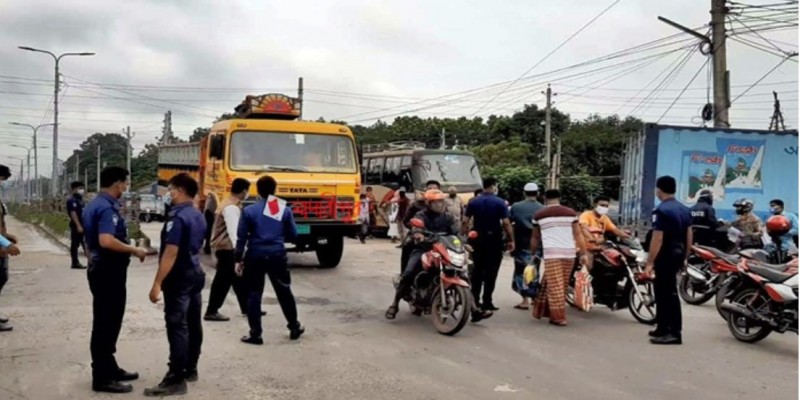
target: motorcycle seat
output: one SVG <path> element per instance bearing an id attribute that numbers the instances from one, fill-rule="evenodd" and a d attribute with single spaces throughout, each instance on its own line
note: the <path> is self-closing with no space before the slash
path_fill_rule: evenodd
<path id="1" fill-rule="evenodd" d="M 729 254 L 713 247 L 706 246 L 700 245 L 696 246 L 701 249 L 712 253 L 717 257 L 727 261 L 733 264 L 737 264 L 739 260 L 739 256 L 735 255 Z"/>
<path id="2" fill-rule="evenodd" d="M 748 266 L 751 272 L 755 273 L 773 282 L 783 282 L 795 275 L 795 273 L 784 273 L 789 267 L 787 264 L 775 265 L 748 262 Z"/>

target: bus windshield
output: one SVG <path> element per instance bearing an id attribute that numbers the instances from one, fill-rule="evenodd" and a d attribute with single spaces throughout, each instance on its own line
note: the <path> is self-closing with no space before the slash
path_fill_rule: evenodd
<path id="1" fill-rule="evenodd" d="M 230 165 L 233 170 L 299 172 L 357 173 L 353 142 L 348 136 L 336 135 L 256 131 L 237 131 L 232 134 L 230 145 Z"/>
<path id="2" fill-rule="evenodd" d="M 472 155 L 464 154 L 423 154 L 415 164 L 412 176 L 413 176 L 415 186 L 422 187 L 427 180 L 436 180 L 445 186 L 453 185 L 456 186 L 473 186 L 481 184 L 481 178 L 476 161 Z"/>

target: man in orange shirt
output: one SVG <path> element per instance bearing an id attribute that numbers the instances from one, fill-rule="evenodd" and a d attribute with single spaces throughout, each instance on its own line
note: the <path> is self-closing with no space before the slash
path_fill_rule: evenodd
<path id="1" fill-rule="evenodd" d="M 594 209 L 584 212 L 580 215 L 579 220 L 589 253 L 589 257 L 587 268 L 591 269 L 594 261 L 593 253 L 601 250 L 601 245 L 605 242 L 604 233 L 610 233 L 622 239 L 628 239 L 630 236 L 618 228 L 607 215 L 609 210 L 610 200 L 608 197 L 600 195 L 594 199 Z M 594 234 L 592 231 L 598 231 Z"/>

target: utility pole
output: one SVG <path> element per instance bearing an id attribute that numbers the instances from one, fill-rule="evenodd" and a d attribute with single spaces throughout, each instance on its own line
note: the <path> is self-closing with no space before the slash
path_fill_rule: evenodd
<path id="1" fill-rule="evenodd" d="M 542 93 L 546 95 L 545 124 L 545 143 L 546 153 L 545 155 L 548 174 L 547 181 L 547 189 L 552 188 L 555 184 L 553 176 L 552 144 L 551 123 L 551 116 L 552 96 L 556 95 L 553 94 L 549 83 L 545 92 Z"/>
<path id="2" fill-rule="evenodd" d="M 79 172 L 80 154 L 78 153 L 76 153 L 75 165 L 74 176 L 75 177 L 74 180 L 77 181 L 80 179 Z"/>
<path id="3" fill-rule="evenodd" d="M 162 129 L 162 136 L 159 142 L 160 145 L 168 144 L 172 143 L 172 139 L 171 116 L 171 110 L 168 110 L 165 114 L 164 121 L 163 119 L 164 126 Z"/>
<path id="4" fill-rule="evenodd" d="M 32 192 L 31 171 L 31 162 L 30 151 L 28 151 L 27 156 L 27 183 L 25 191 L 26 191 L 26 196 L 29 202 L 31 201 Z"/>
<path id="5" fill-rule="evenodd" d="M 101 161 L 101 146 L 99 143 L 97 146 L 97 155 L 96 176 L 96 187 L 97 193 L 100 193 L 100 183 Z"/>
<path id="6" fill-rule="evenodd" d="M 84 186 L 88 191 L 88 168 L 84 168 Z"/>
<path id="7" fill-rule="evenodd" d="M 714 128 L 725 128 L 730 127 L 728 110 L 730 105 L 729 98 L 729 71 L 727 70 L 726 49 L 726 40 L 725 17 L 728 12 L 725 0 L 711 0 L 712 30 L 713 81 L 714 99 Z"/>
<path id="8" fill-rule="evenodd" d="M 773 90 L 774 102 L 774 110 L 772 118 L 770 123 L 769 130 L 774 131 L 780 130 L 785 131 L 786 129 L 782 112 L 780 107 L 780 103 L 777 92 Z"/>
<path id="9" fill-rule="evenodd" d="M 303 98 L 304 92 L 303 77 L 300 77 L 298 81 L 298 98 L 300 110 L 299 120 L 302 120 L 303 106 Z"/>
<path id="10" fill-rule="evenodd" d="M 440 149 L 444 150 L 445 148 L 446 150 L 446 128 L 442 128 L 442 130 L 440 136 L 440 142 L 441 140 Z"/>
<path id="11" fill-rule="evenodd" d="M 132 149 L 131 140 L 135 135 L 135 133 L 132 134 L 130 130 L 130 126 L 127 126 L 123 132 L 125 135 L 127 140 L 126 143 L 126 166 L 128 173 L 132 175 L 131 168 L 131 157 Z M 126 193 L 130 191 L 130 183 L 126 189 Z"/>
<path id="12" fill-rule="evenodd" d="M 728 110 L 730 106 L 730 92 L 729 88 L 730 78 L 727 68 L 725 18 L 729 11 L 725 4 L 727 0 L 711 0 L 711 20 L 712 35 L 711 40 L 705 35 L 660 16 L 658 19 L 703 41 L 709 48 L 708 53 L 701 48 L 701 52 L 705 55 L 711 54 L 713 60 L 714 128 L 726 128 L 730 127 Z"/>
<path id="13" fill-rule="evenodd" d="M 560 189 L 561 160 L 562 151 L 561 144 L 561 140 L 559 137 L 556 141 L 556 151 L 552 177 L 552 189 Z"/>

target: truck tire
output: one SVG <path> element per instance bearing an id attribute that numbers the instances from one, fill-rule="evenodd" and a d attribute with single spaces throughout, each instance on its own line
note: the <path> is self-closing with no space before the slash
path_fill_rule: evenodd
<path id="1" fill-rule="evenodd" d="M 336 268 L 340 263 L 343 253 L 344 241 L 342 236 L 335 236 L 333 237 L 328 237 L 326 245 L 319 245 L 316 249 L 316 255 L 321 268 L 326 269 Z"/>

